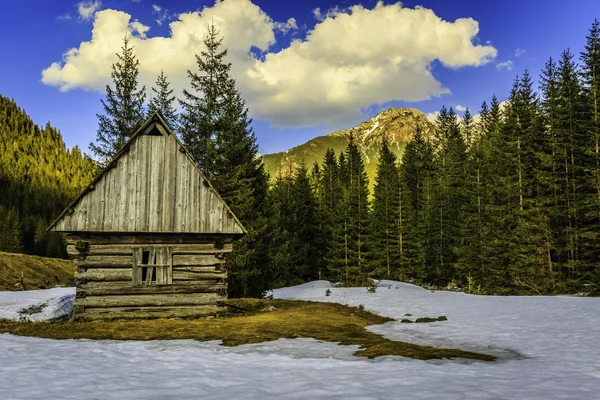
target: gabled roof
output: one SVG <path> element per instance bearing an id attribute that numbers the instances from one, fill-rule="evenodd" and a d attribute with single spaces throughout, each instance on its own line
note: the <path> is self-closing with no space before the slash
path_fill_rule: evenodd
<path id="1" fill-rule="evenodd" d="M 122 147 L 104 169 L 57 218 L 48 229 L 54 231 L 71 232 L 160 233 L 233 234 L 246 234 L 245 228 L 214 189 L 159 112 L 155 112 Z"/>

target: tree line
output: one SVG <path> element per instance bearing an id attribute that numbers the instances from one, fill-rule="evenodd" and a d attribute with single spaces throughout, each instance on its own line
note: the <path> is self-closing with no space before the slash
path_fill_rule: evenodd
<path id="1" fill-rule="evenodd" d="M 326 278 L 352 285 L 366 285 L 371 278 L 405 280 L 438 287 L 459 286 L 472 293 L 511 294 L 600 293 L 600 28 L 596 20 L 591 27 L 579 65 L 571 51 L 565 50 L 557 61 L 549 59 L 540 77 L 539 92 L 535 91 L 532 77 L 527 71 L 515 79 L 504 108 L 493 95 L 490 103 L 483 102 L 476 122 L 468 109 L 461 119 L 451 109 L 441 108 L 432 133 L 417 132 L 398 163 L 385 141 L 381 146 L 373 197 L 369 200 L 363 162 L 352 137 L 345 152 L 337 157 L 331 149 L 320 164 L 313 167 L 311 174 L 311 191 L 306 191 L 307 167 L 301 166 L 294 175 L 278 179 L 273 190 L 274 201 L 277 211 L 286 241 L 278 246 L 277 259 L 288 259 L 289 270 L 279 271 L 277 285 L 294 284 L 303 279 Z"/>

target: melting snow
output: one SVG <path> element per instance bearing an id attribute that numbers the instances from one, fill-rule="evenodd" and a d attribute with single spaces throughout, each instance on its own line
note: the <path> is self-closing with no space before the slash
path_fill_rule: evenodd
<path id="1" fill-rule="evenodd" d="M 458 347 L 487 352 L 498 356 L 500 361 L 493 363 L 454 361 L 421 361 L 398 357 L 382 357 L 373 361 L 352 356 L 356 346 L 340 346 L 311 339 L 289 339 L 230 348 L 220 346 L 218 341 L 201 343 L 190 340 L 166 341 L 128 341 L 56 340 L 0 335 L 0 399 L 199 399 L 426 399 L 596 399 L 600 382 L 600 299 L 571 297 L 489 297 L 446 292 L 431 292 L 409 284 L 392 281 L 380 281 L 376 293 L 368 293 L 365 288 L 339 288 L 323 280 L 298 286 L 274 291 L 274 297 L 336 302 L 358 305 L 395 319 L 446 316 L 449 320 L 426 324 L 402 324 L 395 321 L 369 328 L 389 338 L 423 344 Z M 0 317 L 18 319 L 18 310 L 43 304 L 46 315 L 72 293 L 72 289 L 53 289 L 49 291 L 0 293 Z"/>

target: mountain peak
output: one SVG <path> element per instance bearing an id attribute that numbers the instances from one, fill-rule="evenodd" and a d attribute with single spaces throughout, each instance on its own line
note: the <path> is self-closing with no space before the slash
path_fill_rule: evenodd
<path id="1" fill-rule="evenodd" d="M 406 144 L 412 140 L 416 131 L 419 127 L 426 138 L 430 135 L 433 126 L 422 111 L 412 108 L 401 108 L 393 107 L 379 113 L 368 120 L 353 128 L 337 131 L 324 136 L 316 137 L 305 143 L 283 152 L 263 155 L 262 159 L 266 169 L 274 180 L 278 176 L 291 173 L 300 163 L 304 163 L 310 168 L 315 162 L 321 163 L 328 148 L 332 148 L 337 156 L 346 149 L 349 137 L 352 133 L 356 143 L 363 155 L 367 173 L 371 186 L 374 181 L 379 150 L 385 137 L 390 144 L 390 150 L 400 158 Z"/>
<path id="2" fill-rule="evenodd" d="M 391 143 L 405 143 L 411 141 L 418 127 L 426 136 L 429 132 L 432 125 L 422 111 L 412 108 L 401 108 L 393 107 L 379 113 L 370 119 L 353 128 L 337 131 L 330 134 L 330 136 L 348 136 L 353 135 L 357 143 L 362 147 L 370 148 L 374 146 L 379 147 L 385 137 Z"/>

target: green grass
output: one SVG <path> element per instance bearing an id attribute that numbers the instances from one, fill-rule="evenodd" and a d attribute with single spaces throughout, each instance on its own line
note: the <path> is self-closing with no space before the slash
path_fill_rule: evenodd
<path id="1" fill-rule="evenodd" d="M 245 314 L 192 320 L 172 319 L 140 320 L 136 321 L 35 323 L 0 320 L 0 333 L 58 339 L 166 340 L 171 339 L 194 339 L 199 341 L 222 340 L 223 345 L 230 346 L 271 341 L 281 338 L 313 338 L 321 341 L 334 342 L 345 345 L 359 345 L 360 349 L 355 352 L 356 356 L 374 358 L 379 356 L 392 355 L 421 359 L 464 358 L 485 361 L 495 361 L 493 356 L 455 349 L 435 348 L 390 340 L 364 329 L 368 326 L 393 321 L 389 318 L 382 317 L 359 308 L 330 303 L 282 300 L 232 299 L 227 302 L 236 309 L 243 309 Z"/>
<path id="2" fill-rule="evenodd" d="M 33 256 L 21 254 L 0 252 L 0 291 L 7 290 L 31 290 L 52 288 L 57 285 L 68 285 L 69 281 L 73 279 L 76 268 L 75 264 L 71 260 L 66 260 Z"/>

